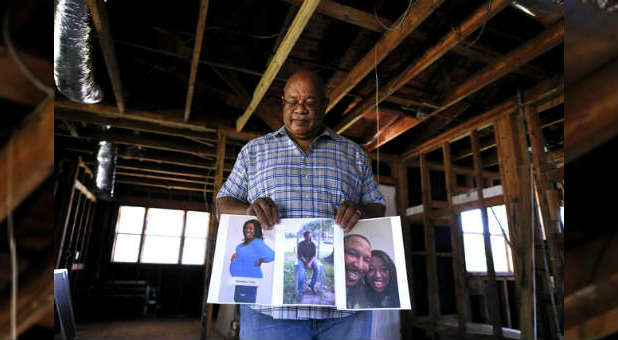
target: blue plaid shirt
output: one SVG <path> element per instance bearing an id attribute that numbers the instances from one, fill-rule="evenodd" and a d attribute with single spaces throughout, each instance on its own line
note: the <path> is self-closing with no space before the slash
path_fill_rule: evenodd
<path id="1" fill-rule="evenodd" d="M 262 197 L 270 197 L 276 205 L 281 218 L 334 218 L 339 204 L 344 201 L 350 200 L 362 205 L 373 203 L 385 204 L 371 170 L 371 166 L 367 155 L 359 145 L 327 128 L 317 137 L 305 153 L 287 134 L 287 130 L 283 127 L 277 131 L 255 139 L 246 144 L 240 152 L 231 173 L 216 197 L 231 197 L 249 204 Z M 273 307 L 252 305 L 251 308 L 276 319 L 321 319 L 349 316 L 353 311 L 337 311 L 335 307 L 315 307 L 311 306 L 293 307 Z"/>

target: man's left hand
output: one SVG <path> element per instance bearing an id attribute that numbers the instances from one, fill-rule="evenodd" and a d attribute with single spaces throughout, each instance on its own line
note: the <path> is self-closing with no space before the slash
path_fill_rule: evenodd
<path id="1" fill-rule="evenodd" d="M 352 201 L 344 201 L 339 205 L 335 219 L 337 224 L 343 228 L 346 233 L 350 231 L 356 224 L 362 216 L 363 212 L 358 204 Z"/>

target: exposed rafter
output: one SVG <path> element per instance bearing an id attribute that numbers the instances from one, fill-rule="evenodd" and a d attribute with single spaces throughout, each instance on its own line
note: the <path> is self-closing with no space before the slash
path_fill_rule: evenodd
<path id="1" fill-rule="evenodd" d="M 242 116 L 236 122 L 236 127 L 237 131 L 241 131 L 260 103 L 278 72 L 285 62 L 288 56 L 314 12 L 321 0 L 305 0 L 298 12 L 287 33 L 269 64 L 266 71 L 260 80 L 253 94 L 251 101 Z"/>
<path id="2" fill-rule="evenodd" d="M 194 46 L 187 92 L 184 116 L 184 120 L 185 122 L 189 121 L 192 101 L 200 56 L 206 23 L 206 18 L 208 10 L 209 0 L 200 0 L 200 8 L 198 14 L 198 18 L 195 37 L 195 42 Z"/>

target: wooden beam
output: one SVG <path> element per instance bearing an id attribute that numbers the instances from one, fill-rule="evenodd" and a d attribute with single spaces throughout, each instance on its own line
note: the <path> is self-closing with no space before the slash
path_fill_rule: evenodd
<path id="1" fill-rule="evenodd" d="M 430 217 L 430 213 L 423 213 L 423 219 L 426 257 L 427 283 L 428 290 L 429 318 L 435 322 L 440 317 L 440 305 L 438 279 L 437 271 L 434 227 L 431 222 Z M 422 201 L 424 212 L 432 212 L 432 204 L 431 189 L 429 169 L 427 166 L 426 154 L 420 154 L 421 181 Z"/>
<path id="2" fill-rule="evenodd" d="M 56 100 L 54 104 L 56 108 L 60 108 L 85 112 L 93 113 L 106 118 L 112 118 L 116 119 L 120 118 L 124 118 L 128 120 L 135 121 L 154 123 L 165 127 L 185 129 L 187 130 L 212 134 L 216 133 L 216 129 L 208 128 L 203 124 L 187 123 L 180 119 L 163 114 L 136 110 L 126 110 L 124 115 L 122 114 L 114 107 L 106 105 L 92 104 L 85 104 L 77 103 L 66 100 Z"/>
<path id="3" fill-rule="evenodd" d="M 419 145 L 410 147 L 402 154 L 401 158 L 403 161 L 418 157 L 421 152 L 428 152 L 439 147 L 445 141 L 452 142 L 468 135 L 471 129 L 481 129 L 487 126 L 492 125 L 494 120 L 498 119 L 514 111 L 517 107 L 516 98 L 512 97 L 481 114 Z M 562 91 L 564 87 L 564 80 L 562 76 L 549 79 L 538 84 L 524 91 L 523 96 L 524 103 L 528 104 L 533 103 L 546 98 Z"/>
<path id="4" fill-rule="evenodd" d="M 392 125 L 398 120 L 402 117 L 403 113 L 399 112 L 393 114 L 387 119 L 385 119 L 381 125 L 376 133 L 371 136 L 368 137 L 363 144 L 367 144 L 378 138 L 383 134 L 386 129 Z M 383 112 L 376 112 L 376 115 L 383 115 Z"/>
<path id="5" fill-rule="evenodd" d="M 618 98 L 616 94 L 618 90 L 618 78 L 614 76 L 618 71 L 618 61 L 615 59 L 580 81 L 569 85 L 568 92 L 569 100 L 565 105 L 565 115 L 566 119 L 564 127 L 565 155 L 566 162 L 570 162 L 610 140 L 618 135 L 618 128 L 616 124 L 616 113 L 618 109 Z"/>
<path id="6" fill-rule="evenodd" d="M 496 282 L 496 277 L 493 258 L 487 211 L 483 194 L 482 163 L 480 155 L 478 135 L 477 130 L 473 130 L 471 134 L 471 141 L 473 154 L 475 174 L 475 178 L 477 189 L 477 197 L 479 202 L 483 227 L 484 244 L 487 270 L 487 292 L 490 322 L 493 327 L 493 334 L 498 338 L 502 338 L 502 331 L 499 300 Z"/>
<path id="7" fill-rule="evenodd" d="M 143 156 L 126 154 L 120 153 L 117 158 L 125 160 L 135 160 L 141 162 L 147 162 L 161 164 L 167 164 L 209 170 L 213 170 L 216 168 L 214 162 L 208 162 L 201 159 L 197 159 L 193 160 L 186 157 L 182 155 L 175 154 L 169 155 L 145 155 Z M 226 170 L 231 170 L 233 164 L 227 164 Z"/>
<path id="8" fill-rule="evenodd" d="M 413 117 L 407 116 L 403 116 L 398 120 L 394 123 L 387 127 L 381 132 L 379 136 L 367 144 L 364 145 L 364 149 L 368 152 L 370 152 L 376 149 L 376 145 L 381 145 L 388 141 L 389 141 L 401 134 L 402 130 L 406 130 L 413 126 L 420 123 L 421 120 Z"/>
<path id="9" fill-rule="evenodd" d="M 133 145 L 152 149 L 168 151 L 189 154 L 208 159 L 214 159 L 214 150 L 210 149 L 198 144 L 182 140 L 163 140 L 159 138 L 155 138 L 122 133 L 98 132 L 91 132 L 89 133 L 83 133 L 77 138 L 98 141 L 105 140 L 116 144 Z M 59 133 L 56 133 L 56 136 L 60 136 L 74 138 L 72 136 Z"/>
<path id="10" fill-rule="evenodd" d="M 206 23 L 206 19 L 208 10 L 209 0 L 201 0 L 198 14 L 198 18 L 195 37 L 191 66 L 188 85 L 184 115 L 184 121 L 188 123 L 190 115 L 192 100 L 194 92 L 196 78 L 202 46 L 203 39 Z"/>
<path id="11" fill-rule="evenodd" d="M 103 0 L 86 0 L 86 3 L 92 15 L 93 20 L 97 33 L 98 40 L 100 44 L 111 83 L 118 110 L 119 113 L 124 113 L 125 107 L 123 91 L 117 60 L 106 9 Z"/>
<path id="12" fill-rule="evenodd" d="M 359 10 L 349 6 L 343 5 L 334 1 L 326 0 L 322 0 L 316 10 L 316 11 L 321 14 L 368 30 L 376 32 L 383 32 L 385 31 L 384 27 L 380 25 L 372 14 Z M 305 0 L 284 0 L 287 2 L 296 6 L 300 6 Z M 386 25 L 390 25 L 391 21 L 385 18 L 380 18 L 380 21 Z"/>
<path id="13" fill-rule="evenodd" d="M 512 0 L 487 0 L 493 1 L 488 18 L 487 7 L 487 2 L 482 5 L 465 20 L 460 25 L 457 31 L 453 31 L 448 34 L 437 43 L 426 51 L 419 59 L 412 63 L 402 72 L 397 76 L 389 80 L 378 92 L 378 102 L 382 102 L 412 80 L 459 43 L 463 39 L 480 27 L 485 20 L 492 17 L 509 4 Z M 340 134 L 346 130 L 368 112 L 374 108 L 376 103 L 375 98 L 371 97 L 364 100 L 338 124 L 335 129 Z"/>
<path id="14" fill-rule="evenodd" d="M 452 258 L 453 266 L 453 273 L 455 290 L 459 337 L 465 338 L 466 324 L 469 318 L 468 311 L 468 295 L 466 290 L 465 264 L 462 260 L 463 258 L 463 247 L 461 243 L 462 238 L 458 215 L 453 215 L 453 223 L 449 223 L 450 229 L 450 241 L 453 254 Z M 445 182 L 447 194 L 448 207 L 452 209 L 454 207 L 452 199 L 456 182 L 455 174 L 453 168 L 451 156 L 450 144 L 446 142 L 442 145 L 445 174 Z"/>
<path id="15" fill-rule="evenodd" d="M 567 296 L 564 301 L 565 311 L 564 318 L 565 328 L 572 328 L 583 323 L 616 307 L 618 299 L 618 273 L 615 273 L 608 279 L 593 283 Z"/>
<path id="16" fill-rule="evenodd" d="M 208 132 L 196 131 L 191 129 L 176 127 L 171 127 L 152 122 L 148 122 L 132 119 L 129 114 L 117 115 L 108 115 L 106 114 L 62 109 L 58 108 L 55 112 L 55 119 L 81 122 L 103 126 L 107 125 L 118 128 L 154 133 L 164 135 L 181 137 L 196 138 L 209 141 L 216 141 L 215 136 L 212 132 Z"/>
<path id="17" fill-rule="evenodd" d="M 152 165 L 148 166 L 145 166 L 141 164 L 131 165 L 126 165 L 122 163 L 117 163 L 115 167 L 116 169 L 146 172 L 169 175 L 178 175 L 195 178 L 208 179 L 214 179 L 214 176 L 207 176 L 202 172 L 196 172 L 170 167 Z"/>
<path id="18" fill-rule="evenodd" d="M 514 272 L 516 287 L 519 293 L 519 319 L 522 339 L 530 339 L 535 337 L 536 327 L 533 316 L 535 312 L 533 281 L 534 271 L 532 258 L 533 244 L 531 213 L 532 215 L 529 165 L 525 140 L 525 132 L 521 122 L 516 114 L 511 113 L 497 120 L 495 126 L 495 133 L 500 164 L 501 182 L 503 189 L 503 194 L 508 217 L 510 242 L 513 256 Z"/>
<path id="19" fill-rule="evenodd" d="M 12 211 L 25 199 L 50 175 L 53 170 L 54 145 L 53 140 L 53 97 L 48 97 L 43 101 L 24 120 L 20 129 L 14 132 L 0 152 L 0 179 L 0 221 L 4 220 L 8 213 Z M 10 183 L 10 189 L 7 183 L 8 178 Z"/>
<path id="20" fill-rule="evenodd" d="M 353 68 L 342 82 L 334 89 L 328 93 L 329 102 L 325 113 L 330 112 L 340 100 L 349 92 L 370 72 L 383 60 L 431 14 L 444 0 L 417 0 L 411 7 L 407 15 L 401 23 L 399 29 L 386 32 L 378 42 L 374 46 Z"/>
<path id="21" fill-rule="evenodd" d="M 160 182 L 155 181 L 139 180 L 133 180 L 117 179 L 115 182 L 117 183 L 131 185 L 141 186 L 162 188 L 170 190 L 192 191 L 199 192 L 212 192 L 212 189 L 205 189 L 204 186 L 200 186 L 196 187 L 172 184 L 164 184 Z"/>
<path id="22" fill-rule="evenodd" d="M 241 131 L 263 98 L 275 77 L 284 63 L 295 44 L 321 0 L 307 0 L 304 1 L 284 38 L 268 66 L 266 71 L 260 80 L 253 94 L 251 101 L 242 116 L 236 121 L 236 130 Z"/>
<path id="23" fill-rule="evenodd" d="M 153 175 L 136 172 L 116 171 L 114 175 L 129 177 L 133 177 L 153 179 L 172 181 L 174 182 L 191 183 L 205 185 L 209 185 L 214 183 L 214 182 L 199 180 L 183 178 L 179 177 L 169 176 Z"/>
<path id="24" fill-rule="evenodd" d="M 432 112 L 426 119 L 436 116 L 445 109 L 455 104 L 489 84 L 497 80 L 508 73 L 555 46 L 561 42 L 564 34 L 564 22 L 561 21 L 532 40 L 526 43 L 497 61 L 496 63 L 490 65 L 455 88 L 447 97 L 443 102 L 441 108 Z M 398 134 L 408 131 L 405 129 Z M 375 148 L 379 147 L 381 145 L 376 145 Z"/>

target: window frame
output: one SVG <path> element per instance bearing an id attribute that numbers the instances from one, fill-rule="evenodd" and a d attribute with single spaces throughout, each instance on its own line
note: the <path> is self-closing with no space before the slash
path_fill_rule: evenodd
<path id="1" fill-rule="evenodd" d="M 463 222 L 461 217 L 462 213 L 469 211 L 478 210 L 482 214 L 480 207 L 464 210 L 459 212 L 459 227 L 461 232 L 462 254 L 464 257 L 464 268 L 467 274 L 473 276 L 486 276 L 488 272 L 487 267 L 485 271 L 474 271 L 468 270 L 466 263 L 465 254 L 466 245 L 464 235 L 467 234 L 479 235 L 483 236 L 483 243 L 484 241 L 484 232 L 467 232 L 463 230 Z M 507 239 L 503 233 L 493 233 L 489 229 L 490 245 L 491 246 L 491 236 L 497 236 L 501 237 L 505 247 L 506 253 L 506 257 L 507 271 L 496 271 L 494 262 L 494 271 L 496 276 L 514 276 L 514 267 L 511 248 L 507 242 Z M 503 205 L 505 204 L 497 204 L 485 207 L 486 210 Z M 509 234 L 507 235 L 510 239 L 510 225 L 508 225 L 508 212 L 507 214 L 507 225 Z M 488 219 L 491 217 L 488 211 Z M 485 252 L 483 247 L 483 254 L 485 257 Z M 492 248 L 492 257 L 493 255 L 493 246 Z M 485 259 L 485 265 L 486 263 L 486 257 Z"/>
<path id="2" fill-rule="evenodd" d="M 205 257 L 203 263 L 199 264 L 192 263 L 188 264 L 182 263 L 184 252 L 184 245 L 186 237 L 197 239 L 203 239 L 206 247 L 208 246 L 209 228 L 211 212 L 203 210 L 188 209 L 162 208 L 150 206 L 144 206 L 132 204 L 120 204 L 118 207 L 117 212 L 114 235 L 112 248 L 109 261 L 113 264 L 129 264 L 152 265 L 171 265 L 194 266 L 204 266 L 206 261 Z M 178 254 L 178 260 L 174 263 L 164 263 L 142 262 L 142 258 L 144 247 L 148 217 L 148 213 L 151 208 L 183 211 L 181 233 L 179 236 L 167 236 L 171 238 L 180 237 L 180 240 Z M 132 207 L 145 208 L 140 234 L 135 234 L 118 232 L 118 224 L 120 217 L 120 209 L 123 207 Z M 136 235 L 140 235 L 137 260 L 134 262 L 114 261 L 114 256 L 116 249 L 118 234 Z M 187 216 L 189 211 L 208 213 L 207 231 L 204 237 L 185 236 L 185 234 L 187 223 Z"/>

